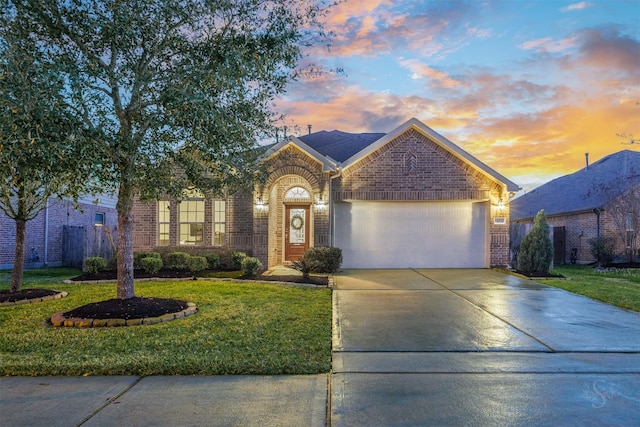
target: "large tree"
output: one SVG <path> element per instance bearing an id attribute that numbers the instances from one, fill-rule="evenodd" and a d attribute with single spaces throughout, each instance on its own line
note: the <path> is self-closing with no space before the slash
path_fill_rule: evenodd
<path id="1" fill-rule="evenodd" d="M 4 14 L 0 17 L 0 210 L 15 221 L 16 231 L 14 264 L 10 292 L 17 292 L 22 284 L 25 250 L 26 225 L 44 208 L 52 196 L 77 196 L 86 181 L 87 168 L 83 167 L 83 158 L 88 159 L 86 144 L 81 143 L 85 134 L 82 122 L 66 103 L 64 95 L 66 82 L 54 65 L 43 58 L 43 52 L 29 36 L 28 28 L 21 27 L 11 16 Z"/>
<path id="2" fill-rule="evenodd" d="M 64 67 L 69 80 L 69 103 L 83 112 L 85 122 L 99 135 L 95 141 L 104 153 L 95 162 L 95 171 L 106 189 L 118 193 L 118 279 L 117 298 L 134 298 L 132 233 L 133 227 L 132 209 L 135 197 L 150 200 L 165 194 L 178 196 L 187 185 L 194 185 L 204 192 L 215 192 L 245 184 L 252 178 L 258 153 L 254 146 L 260 137 L 271 133 L 276 119 L 272 112 L 272 101 L 285 90 L 286 84 L 294 77 L 305 46 L 322 34 L 321 19 L 328 5 L 321 0 L 0 0 L 7 2 L 12 12 L 34 26 L 34 35 L 46 46 L 52 59 Z"/>

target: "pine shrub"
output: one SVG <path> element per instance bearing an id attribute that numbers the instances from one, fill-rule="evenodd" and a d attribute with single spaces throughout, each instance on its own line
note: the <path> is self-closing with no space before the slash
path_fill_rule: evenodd
<path id="1" fill-rule="evenodd" d="M 526 274 L 537 273 L 549 274 L 554 252 L 553 245 L 549 236 L 550 230 L 544 210 L 540 210 L 537 214 L 534 220 L 534 224 L 531 230 L 524 238 L 520 246 L 518 258 L 518 269 Z"/>

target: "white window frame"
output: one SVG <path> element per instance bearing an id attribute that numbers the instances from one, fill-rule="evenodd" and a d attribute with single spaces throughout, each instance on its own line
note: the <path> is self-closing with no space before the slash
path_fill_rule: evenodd
<path id="1" fill-rule="evenodd" d="M 170 201 L 158 201 L 158 214 L 157 221 L 158 227 L 157 240 L 158 246 L 166 246 L 170 245 L 170 226 L 171 218 Z M 163 236 L 166 236 L 166 240 L 163 240 Z"/>
<path id="2" fill-rule="evenodd" d="M 212 239 L 212 246 L 224 246 L 226 241 L 226 199 L 214 199 L 212 205 L 213 232 Z"/>
<path id="3" fill-rule="evenodd" d="M 179 241 L 180 245 L 191 246 L 199 246 L 204 245 L 205 204 L 205 200 L 200 198 L 184 199 L 179 205 Z"/>

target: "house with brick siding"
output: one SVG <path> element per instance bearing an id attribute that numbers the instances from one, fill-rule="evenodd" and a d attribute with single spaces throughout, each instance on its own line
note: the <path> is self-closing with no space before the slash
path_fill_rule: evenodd
<path id="1" fill-rule="evenodd" d="M 81 266 L 83 259 L 90 256 L 102 256 L 108 259 L 112 256 L 111 244 L 105 232 L 107 226 L 112 228 L 114 235 L 117 222 L 116 197 L 112 195 L 102 195 L 95 197 L 83 197 L 78 200 L 79 207 L 73 201 L 65 199 L 50 199 L 45 208 L 33 219 L 27 222 L 25 241 L 25 268 L 36 268 L 46 266 L 53 267 L 65 265 Z M 16 232 L 15 221 L 0 211 L 0 269 L 12 269 L 14 260 Z"/>
<path id="2" fill-rule="evenodd" d="M 138 251 L 194 247 L 215 250 L 226 248 L 243 251 L 260 259 L 266 268 L 284 264 L 299 258 L 308 247 L 333 246 L 343 249 L 343 268 L 427 268 L 481 268 L 507 264 L 509 260 L 509 199 L 520 187 L 415 118 L 388 133 L 367 133 L 355 134 L 336 131 L 324 131 L 285 139 L 269 148 L 262 159 L 268 170 L 268 179 L 255 187 L 253 192 L 231 194 L 219 199 L 205 199 L 196 192 L 179 203 L 169 199 L 147 204 L 137 201 L 134 208 L 134 249 Z"/>
<path id="3" fill-rule="evenodd" d="M 521 237 L 532 225 L 537 211 L 544 210 L 551 228 L 555 254 L 554 263 L 558 264 L 571 262 L 584 263 L 591 263 L 596 261 L 590 250 L 589 240 L 599 236 L 610 236 L 616 239 L 616 252 L 621 259 L 627 250 L 637 250 L 640 244 L 638 230 L 640 223 L 640 151 L 624 150 L 605 157 L 574 173 L 557 178 L 511 201 L 511 241 L 516 246 L 521 241 Z"/>

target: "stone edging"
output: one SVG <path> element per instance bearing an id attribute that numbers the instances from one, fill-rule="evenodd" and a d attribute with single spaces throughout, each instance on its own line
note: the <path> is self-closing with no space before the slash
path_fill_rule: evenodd
<path id="1" fill-rule="evenodd" d="M 197 312 L 197 308 L 195 304 L 191 302 L 187 302 L 187 308 L 181 311 L 174 313 L 169 313 L 156 317 L 132 319 L 98 319 L 76 318 L 65 318 L 62 312 L 54 314 L 50 319 L 53 327 L 78 327 L 82 328 L 103 327 L 133 326 L 144 325 L 150 325 L 162 323 L 192 315 Z"/>
<path id="2" fill-rule="evenodd" d="M 55 294 L 42 297 L 23 300 L 19 300 L 10 302 L 4 302 L 0 303 L 0 306 L 8 306 L 33 303 L 46 301 L 51 300 L 60 299 L 65 297 L 69 294 L 64 291 L 53 291 L 57 294 Z"/>

